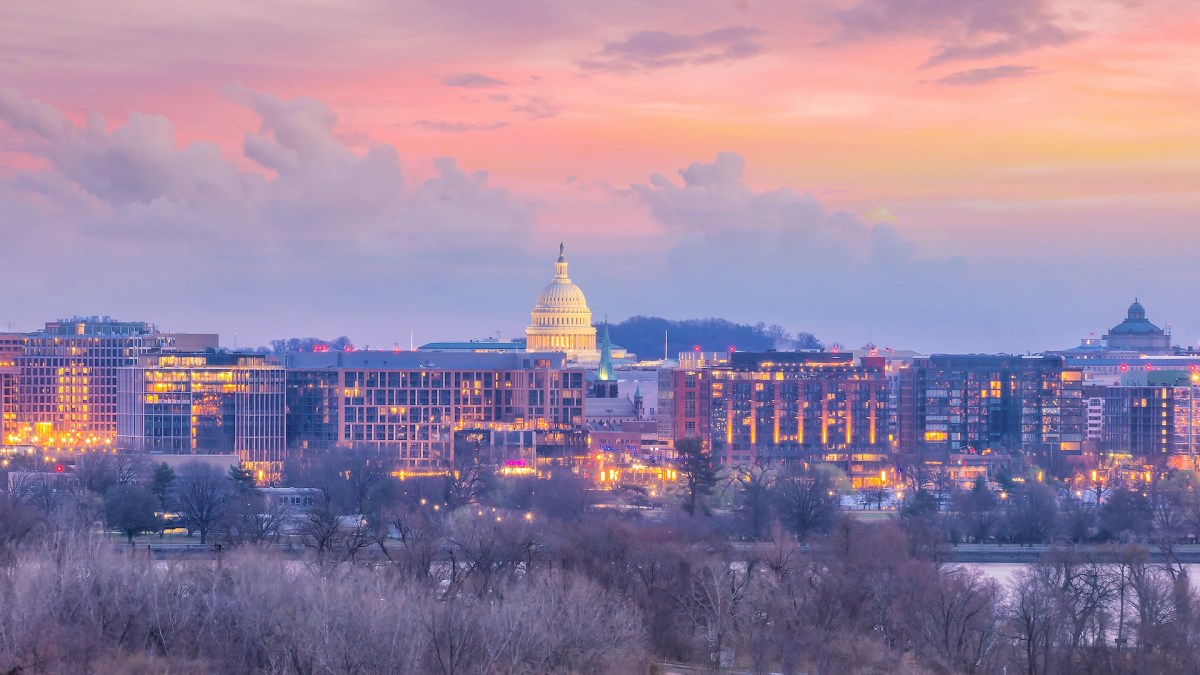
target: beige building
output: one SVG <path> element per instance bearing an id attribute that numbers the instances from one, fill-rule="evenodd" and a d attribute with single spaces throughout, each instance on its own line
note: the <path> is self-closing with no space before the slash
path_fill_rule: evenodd
<path id="1" fill-rule="evenodd" d="M 217 335 L 185 335 L 160 332 L 154 325 L 144 322 L 120 322 L 108 317 L 73 317 L 47 323 L 43 330 L 25 335 L 20 354 L 16 358 L 17 373 L 15 417 L 12 429 L 5 434 L 4 443 L 14 445 L 32 445 L 73 450 L 109 449 L 114 445 L 117 428 L 117 381 L 119 368 L 136 365 L 140 355 L 159 350 L 174 350 L 178 340 L 199 349 L 217 348 Z"/>
<path id="2" fill-rule="evenodd" d="M 600 356 L 596 343 L 596 330 L 592 322 L 592 315 L 582 290 L 570 280 L 563 247 L 560 243 L 560 254 L 556 263 L 554 280 L 543 289 L 532 311 L 532 323 L 526 330 L 526 352 L 560 352 L 565 354 L 568 362 L 583 364 L 597 364 Z"/>

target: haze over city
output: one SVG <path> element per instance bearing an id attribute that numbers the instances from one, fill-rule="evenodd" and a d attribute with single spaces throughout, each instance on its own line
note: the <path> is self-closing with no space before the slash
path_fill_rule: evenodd
<path id="1" fill-rule="evenodd" d="M 223 344 L 257 345 L 291 335 L 349 335 L 358 343 L 380 347 L 432 340 L 519 335 L 562 240 L 593 311 L 617 320 L 637 314 L 775 323 L 850 346 L 868 342 L 923 351 L 1037 351 L 1068 346 L 1113 324 L 1136 295 L 1183 346 L 1200 340 L 1191 292 L 1200 280 L 1194 260 L 1200 148 L 1199 18 L 1192 2 L 922 1 L 606 3 L 603 9 L 554 2 L 332 3 L 82 3 L 70 7 L 20 0 L 0 7 L 0 213 L 11 293 L 0 321 L 28 331 L 57 316 L 104 313 L 178 330 L 220 331 Z"/>

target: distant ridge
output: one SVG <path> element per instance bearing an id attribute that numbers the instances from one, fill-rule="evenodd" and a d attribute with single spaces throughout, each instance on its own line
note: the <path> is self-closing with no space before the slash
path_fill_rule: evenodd
<path id="1" fill-rule="evenodd" d="M 740 324 L 718 318 L 676 320 L 638 315 L 609 325 L 612 342 L 636 354 L 639 359 L 650 360 L 662 358 L 664 331 L 668 334 L 668 356 L 675 359 L 679 352 L 690 351 L 699 346 L 702 351 L 724 351 L 734 347 L 739 350 L 750 351 L 805 349 L 821 349 L 824 345 L 810 333 L 801 332 L 794 335 L 777 324 Z"/>

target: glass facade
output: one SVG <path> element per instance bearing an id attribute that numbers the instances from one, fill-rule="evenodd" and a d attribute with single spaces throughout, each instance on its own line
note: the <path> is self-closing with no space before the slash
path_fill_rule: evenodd
<path id="1" fill-rule="evenodd" d="M 445 364 L 422 363 L 420 353 L 361 352 L 349 354 L 301 354 L 288 356 L 288 442 L 291 447 L 374 447 L 393 455 L 398 466 L 419 469 L 443 468 L 453 457 L 455 433 L 469 429 L 504 430 L 565 431 L 582 425 L 584 417 L 584 371 L 561 369 L 561 358 L 534 358 L 521 354 L 436 354 L 437 359 Z"/>
<path id="2" fill-rule="evenodd" d="M 152 350 L 172 347 L 173 341 L 170 336 L 158 333 L 153 325 L 141 322 L 120 322 L 105 318 L 94 317 L 48 323 L 43 331 L 25 336 L 24 350 L 17 358 L 17 395 L 14 432 L 6 436 L 8 442 L 74 449 L 102 449 L 112 446 L 115 440 L 117 423 L 117 378 L 119 369 L 136 364 L 139 355 Z"/>
<path id="3" fill-rule="evenodd" d="M 231 354 L 170 354 L 143 355 L 135 366 L 119 369 L 117 445 L 129 450 L 181 454 L 237 454 L 262 482 L 278 478 L 284 458 L 285 438 L 285 373 L 282 366 L 268 363 L 263 356 Z"/>
<path id="4" fill-rule="evenodd" d="M 1162 455 L 1171 451 L 1175 440 L 1174 388 L 1166 386 L 1114 386 L 1106 389 L 1104 409 L 1104 439 L 1102 447 L 1106 452 L 1126 454 L 1142 457 Z"/>
<path id="5" fill-rule="evenodd" d="M 1106 388 L 1104 393 L 1102 449 L 1107 452 L 1145 457 L 1167 453 L 1182 455 L 1196 454 L 1200 424 L 1200 375 L 1187 371 L 1148 371 L 1139 374 L 1127 375 L 1123 384 Z"/>
<path id="6" fill-rule="evenodd" d="M 942 453 L 993 450 L 1017 450 L 1076 453 L 1082 450 L 1086 414 L 1084 401 L 1082 371 L 1065 367 L 1062 357 L 1028 357 L 957 355 L 936 355 L 917 359 L 900 374 L 899 422 L 900 450 L 909 453 L 925 450 Z"/>

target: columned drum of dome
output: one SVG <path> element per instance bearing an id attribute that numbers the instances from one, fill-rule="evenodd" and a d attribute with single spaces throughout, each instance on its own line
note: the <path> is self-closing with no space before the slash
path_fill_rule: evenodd
<path id="1" fill-rule="evenodd" d="M 565 258 L 564 248 L 560 243 L 560 254 L 556 263 L 554 280 L 542 290 L 531 313 L 532 321 L 526 332 L 526 351 L 531 352 L 561 352 L 566 354 L 568 360 L 578 362 L 597 362 L 599 355 L 596 346 L 596 330 L 592 324 L 592 315 L 582 291 L 571 280 L 568 274 L 568 264 Z"/>

